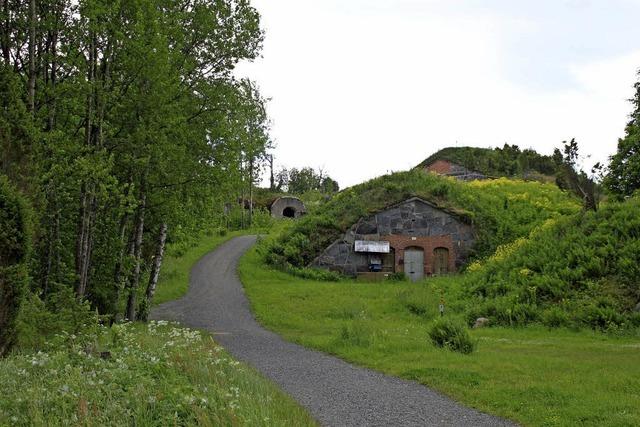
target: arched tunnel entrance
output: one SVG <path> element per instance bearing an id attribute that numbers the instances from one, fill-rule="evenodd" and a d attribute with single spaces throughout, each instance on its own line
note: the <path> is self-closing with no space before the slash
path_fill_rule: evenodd
<path id="1" fill-rule="evenodd" d="M 271 214 L 274 218 L 298 218 L 306 213 L 306 209 L 304 203 L 298 198 L 290 196 L 282 196 L 274 201 L 270 206 Z"/>

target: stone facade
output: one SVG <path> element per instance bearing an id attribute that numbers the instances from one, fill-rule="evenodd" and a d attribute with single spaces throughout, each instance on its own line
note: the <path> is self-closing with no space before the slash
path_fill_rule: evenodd
<path id="1" fill-rule="evenodd" d="M 306 214 L 306 208 L 303 202 L 295 197 L 285 196 L 277 199 L 270 205 L 270 210 L 272 217 L 280 219 L 283 218 L 298 218 Z"/>
<path id="2" fill-rule="evenodd" d="M 472 227 L 464 222 L 456 215 L 443 210 L 428 202 L 418 198 L 413 198 L 383 210 L 354 224 L 343 236 L 328 247 L 314 262 L 314 266 L 344 273 L 353 276 L 371 271 L 371 257 L 383 257 L 384 271 L 404 272 L 405 251 L 409 248 L 424 251 L 424 261 L 423 272 L 425 276 L 435 274 L 436 256 L 436 249 L 447 254 L 446 263 L 446 270 L 452 272 L 457 270 L 466 260 L 475 240 L 475 235 Z M 355 244 L 356 240 L 365 240 L 386 241 L 390 243 L 391 254 L 372 254 L 355 252 Z"/>
<path id="3" fill-rule="evenodd" d="M 450 162 L 451 161 L 441 159 L 433 162 L 424 167 L 425 171 L 442 175 L 455 177 L 456 179 L 468 181 L 486 179 L 486 176 L 478 172 L 466 168 L 460 165 Z"/>

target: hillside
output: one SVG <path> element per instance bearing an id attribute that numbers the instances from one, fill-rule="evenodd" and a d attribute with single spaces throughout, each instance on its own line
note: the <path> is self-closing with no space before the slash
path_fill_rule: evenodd
<path id="1" fill-rule="evenodd" d="M 380 177 L 342 191 L 331 200 L 284 231 L 280 237 L 271 242 L 267 251 L 268 261 L 273 265 L 302 267 L 311 263 L 320 252 L 343 233 L 360 218 L 388 206 L 416 196 L 431 202 L 442 208 L 455 212 L 466 222 L 473 224 L 478 234 L 472 257 L 481 258 L 492 254 L 498 246 L 527 235 L 535 228 L 549 219 L 577 212 L 580 208 L 576 201 L 553 185 L 504 179 L 486 181 L 462 182 L 413 170 Z"/>
<path id="2" fill-rule="evenodd" d="M 541 321 L 549 326 L 565 326 L 583 324 L 599 329 L 608 329 L 629 326 L 640 326 L 640 313 L 633 310 L 640 301 L 640 205 L 640 198 L 634 197 L 622 203 L 609 203 L 597 212 L 586 212 L 571 216 L 550 220 L 530 235 L 500 249 L 485 262 L 470 265 L 462 285 L 464 292 L 473 300 L 467 307 L 467 316 L 470 321 L 481 316 L 490 318 L 494 324 L 522 324 Z"/>
<path id="3" fill-rule="evenodd" d="M 516 145 L 505 144 L 502 148 L 491 149 L 475 147 L 450 147 L 442 149 L 430 156 L 418 165 L 415 169 L 422 169 L 426 166 L 438 160 L 446 160 L 461 165 L 468 169 L 482 173 L 488 176 L 498 177 L 502 176 L 509 177 L 518 177 L 545 176 L 554 175 L 556 171 L 556 166 L 550 156 L 544 156 L 531 149 L 520 150 Z"/>

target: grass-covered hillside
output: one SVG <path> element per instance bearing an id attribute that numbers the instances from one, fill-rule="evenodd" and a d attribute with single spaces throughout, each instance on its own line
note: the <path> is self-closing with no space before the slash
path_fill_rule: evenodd
<path id="1" fill-rule="evenodd" d="M 463 288 L 473 301 L 467 311 L 470 320 L 479 316 L 490 317 L 495 323 L 510 324 L 521 324 L 539 320 L 550 326 L 566 326 L 576 324 L 585 324 L 598 329 L 608 329 L 626 326 L 640 326 L 640 313 L 633 311 L 640 299 L 640 198 L 634 197 L 624 202 L 606 204 L 597 212 L 581 212 L 575 215 L 550 220 L 527 237 L 519 239 L 499 250 L 487 260 L 470 265 L 464 279 Z"/>
<path id="2" fill-rule="evenodd" d="M 283 232 L 278 239 L 274 239 L 267 250 L 267 258 L 272 265 L 302 267 L 308 265 L 331 243 L 362 217 L 414 196 L 420 197 L 442 207 L 456 212 L 466 221 L 474 225 L 478 235 L 475 251 L 475 258 L 490 256 L 498 246 L 528 235 L 533 229 L 548 220 L 579 211 L 579 204 L 572 198 L 558 189 L 555 185 L 504 179 L 468 182 L 462 182 L 414 170 L 380 177 L 359 185 L 346 189 Z"/>
<path id="3" fill-rule="evenodd" d="M 505 144 L 502 148 L 491 149 L 475 147 L 449 147 L 438 151 L 419 164 L 416 168 L 421 169 L 437 160 L 446 160 L 463 166 L 468 169 L 480 172 L 488 176 L 501 176 L 514 177 L 518 176 L 541 177 L 554 175 L 556 171 L 556 165 L 551 157 L 542 155 L 531 149 L 520 150 L 518 146 Z"/>

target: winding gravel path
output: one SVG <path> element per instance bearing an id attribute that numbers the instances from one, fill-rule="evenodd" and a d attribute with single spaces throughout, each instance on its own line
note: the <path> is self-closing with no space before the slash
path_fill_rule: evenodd
<path id="1" fill-rule="evenodd" d="M 152 318 L 178 321 L 187 326 L 211 331 L 219 342 L 235 357 L 250 364 L 280 386 L 309 411 L 324 426 L 426 426 L 437 425 L 460 426 L 494 426 L 513 425 L 508 422 L 465 407 L 417 383 L 400 379 L 349 364 L 337 358 L 285 341 L 275 333 L 266 330 L 256 322 L 236 272 L 238 261 L 242 254 L 255 243 L 255 236 L 246 236 L 232 239 L 201 259 L 192 269 L 189 290 L 185 298 L 163 304 L 152 310 Z"/>

